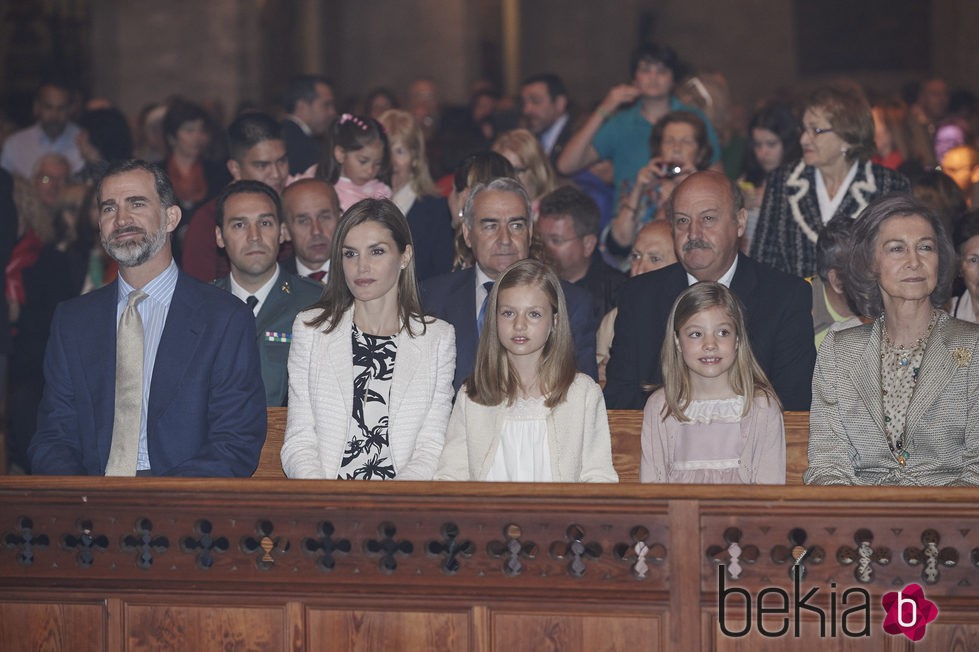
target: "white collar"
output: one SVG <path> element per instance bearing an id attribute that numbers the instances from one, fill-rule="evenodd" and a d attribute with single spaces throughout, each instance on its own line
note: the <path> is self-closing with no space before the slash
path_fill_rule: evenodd
<path id="1" fill-rule="evenodd" d="M 295 124 L 302 130 L 304 134 L 308 136 L 313 136 L 312 131 L 310 127 L 302 120 L 293 114 L 289 114 L 285 118 L 291 121 Z"/>
<path id="2" fill-rule="evenodd" d="M 717 282 L 722 285 L 729 288 L 736 271 L 738 262 L 738 256 L 735 256 L 734 261 L 729 269 L 719 278 Z M 692 285 L 698 282 L 696 278 L 688 272 L 687 275 L 688 285 Z"/>
<path id="3" fill-rule="evenodd" d="M 401 211 L 406 216 L 417 198 L 417 194 L 412 187 L 412 183 L 410 182 L 406 184 L 392 196 L 392 200 Z"/>
<path id="4" fill-rule="evenodd" d="M 296 257 L 297 276 L 307 277 L 311 274 L 318 271 L 323 271 L 329 273 L 331 259 L 327 259 L 319 268 L 313 269 L 306 266 Z M 325 284 L 326 280 L 325 276 L 322 282 Z"/>
<path id="5" fill-rule="evenodd" d="M 476 300 L 475 304 L 476 314 L 478 315 L 484 301 L 488 295 L 487 291 L 484 287 L 484 283 L 491 282 L 495 283 L 496 282 L 483 272 L 478 263 L 474 263 L 475 277 L 475 296 Z"/>
<path id="6" fill-rule="evenodd" d="M 823 176 L 818 168 L 815 169 L 816 189 L 817 197 L 819 205 L 821 219 L 824 224 L 828 223 L 838 209 L 851 185 L 857 173 L 858 164 L 854 162 L 838 189 L 835 197 L 831 198 L 829 197 Z"/>
<path id="7" fill-rule="evenodd" d="M 553 150 L 559 136 L 569 119 L 569 113 L 564 113 L 547 129 L 542 132 L 540 138 L 541 145 L 547 155 L 550 155 Z"/>
<path id="8" fill-rule="evenodd" d="M 276 271 L 265 284 L 255 292 L 250 292 L 238 284 L 235 279 L 233 271 L 229 274 L 230 288 L 232 294 L 244 302 L 250 296 L 254 296 L 258 299 L 258 303 L 253 307 L 253 314 L 257 316 L 270 292 L 281 273 L 278 264 L 276 264 Z"/>

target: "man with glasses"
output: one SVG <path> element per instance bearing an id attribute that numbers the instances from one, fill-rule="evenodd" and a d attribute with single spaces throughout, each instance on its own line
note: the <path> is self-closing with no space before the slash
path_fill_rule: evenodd
<path id="1" fill-rule="evenodd" d="M 564 186 L 550 193 L 541 199 L 537 227 L 541 237 L 547 259 L 561 279 L 580 287 L 590 293 L 596 319 L 600 319 L 615 306 L 615 299 L 618 287 L 627 279 L 625 274 L 605 263 L 597 248 L 599 233 L 600 216 L 598 207 L 590 197 L 572 186 Z"/>

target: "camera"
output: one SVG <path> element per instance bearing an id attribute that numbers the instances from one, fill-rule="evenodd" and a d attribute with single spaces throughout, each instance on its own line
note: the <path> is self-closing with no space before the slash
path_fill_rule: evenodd
<path id="1" fill-rule="evenodd" d="M 683 171 L 683 166 L 677 162 L 668 162 L 664 164 L 663 169 L 662 177 L 668 179 L 674 178 L 680 175 Z"/>

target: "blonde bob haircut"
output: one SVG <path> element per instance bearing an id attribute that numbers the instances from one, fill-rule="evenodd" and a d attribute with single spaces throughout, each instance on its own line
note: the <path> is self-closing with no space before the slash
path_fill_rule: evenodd
<path id="1" fill-rule="evenodd" d="M 500 342 L 497 330 L 499 297 L 500 291 L 520 286 L 534 286 L 543 291 L 556 318 L 539 361 L 539 378 L 540 388 L 545 397 L 545 407 L 552 408 L 564 401 L 577 373 L 574 348 L 565 299 L 559 278 L 547 265 L 537 260 L 528 258 L 514 263 L 502 273 L 489 294 L 485 315 L 485 322 L 479 341 L 473 374 L 465 381 L 465 390 L 468 397 L 478 404 L 492 406 L 505 402 L 511 406 L 519 396 L 520 380 L 510 365 L 506 350 Z"/>
<path id="2" fill-rule="evenodd" d="M 532 199 L 536 199 L 554 190 L 556 186 L 555 175 L 553 169 L 536 136 L 526 129 L 514 129 L 500 134 L 494 142 L 491 149 L 501 155 L 508 151 L 513 153 L 526 169 L 530 176 L 529 187 L 525 188 Z"/>
<path id="3" fill-rule="evenodd" d="M 720 307 L 734 325 L 736 341 L 735 361 L 728 371 L 728 380 L 734 392 L 745 398 L 742 417 L 748 415 L 754 396 L 764 396 L 781 406 L 767 377 L 754 358 L 746 332 L 741 303 L 727 287 L 715 282 L 698 282 L 683 291 L 675 301 L 668 319 L 661 355 L 665 398 L 665 403 L 661 416 L 665 419 L 671 415 L 681 422 L 689 421 L 684 412 L 692 400 L 690 374 L 682 355 L 679 342 L 680 329 L 696 314 L 714 307 Z"/>
<path id="4" fill-rule="evenodd" d="M 389 109 L 380 116 L 379 121 L 384 128 L 387 134 L 389 145 L 392 149 L 396 140 L 400 140 L 411 156 L 411 172 L 409 184 L 418 196 L 440 196 L 430 174 L 426 153 L 424 135 L 413 115 L 404 110 L 394 109 Z"/>

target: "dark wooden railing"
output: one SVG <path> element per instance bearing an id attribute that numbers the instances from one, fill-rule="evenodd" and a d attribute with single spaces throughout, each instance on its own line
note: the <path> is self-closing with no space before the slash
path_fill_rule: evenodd
<path id="1" fill-rule="evenodd" d="M 909 639 L 884 632 L 883 596 L 917 582 L 939 611 L 916 650 L 979 650 L 979 491 L 963 488 L 915 489 L 782 486 L 776 487 L 643 485 L 635 482 L 639 413 L 612 413 L 617 467 L 625 482 L 615 485 L 372 482 L 137 478 L 0 477 L 0 651 L 27 650 L 308 650 L 563 650 L 911 650 Z M 790 481 L 802 471 L 790 443 Z M 787 415 L 790 432 L 798 431 L 805 416 Z M 281 433 L 284 414 L 276 411 L 269 423 Z M 278 469 L 277 450 L 262 469 Z M 799 569 L 799 604 L 791 569 Z"/>

